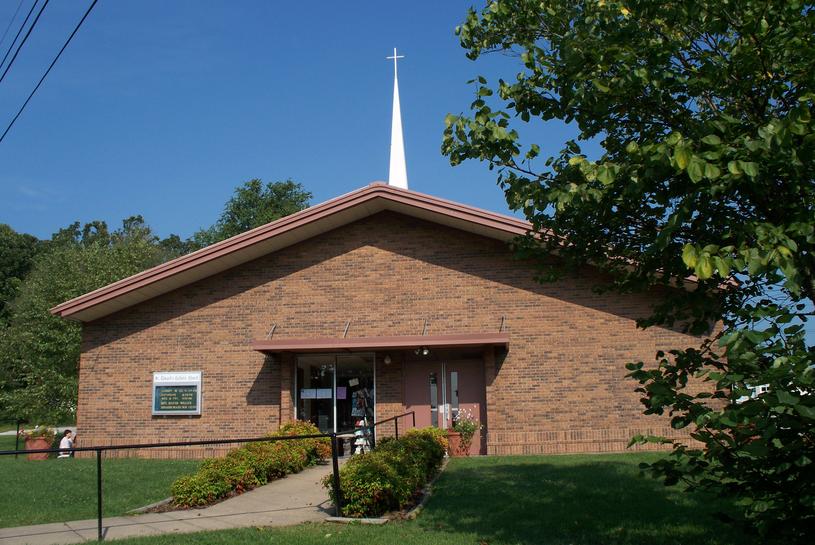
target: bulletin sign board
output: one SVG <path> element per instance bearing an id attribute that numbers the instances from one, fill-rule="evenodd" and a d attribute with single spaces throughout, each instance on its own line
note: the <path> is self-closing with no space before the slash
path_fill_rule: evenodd
<path id="1" fill-rule="evenodd" d="M 159 372 L 153 373 L 153 388 L 152 415 L 201 415 L 201 381 L 202 374 L 199 370 L 195 372 Z"/>

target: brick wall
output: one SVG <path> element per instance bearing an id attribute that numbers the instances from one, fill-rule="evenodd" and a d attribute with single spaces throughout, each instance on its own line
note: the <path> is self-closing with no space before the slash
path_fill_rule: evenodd
<path id="1" fill-rule="evenodd" d="M 514 259 L 504 243 L 390 212 L 383 212 L 85 325 L 81 360 L 78 423 L 82 444 L 240 437 L 264 434 L 292 416 L 292 355 L 268 357 L 249 348 L 252 339 L 262 339 L 276 323 L 275 338 L 341 337 L 347 320 L 351 322 L 347 336 L 418 335 L 428 320 L 428 335 L 497 331 L 502 320 L 511 337 L 508 353 L 484 356 L 489 416 L 488 452 L 494 454 L 620 451 L 635 432 L 670 433 L 666 420 L 644 415 L 632 382 L 625 378 L 625 361 L 652 361 L 656 349 L 700 344 L 698 339 L 663 329 L 637 330 L 634 320 L 647 314 L 650 302 L 648 295 L 595 295 L 590 271 L 558 283 L 536 284 L 531 267 Z M 201 417 L 151 417 L 151 380 L 153 371 L 203 370 L 203 409 Z M 388 367 L 377 357 L 377 413 L 381 420 L 402 411 L 402 362 L 398 357 Z"/>

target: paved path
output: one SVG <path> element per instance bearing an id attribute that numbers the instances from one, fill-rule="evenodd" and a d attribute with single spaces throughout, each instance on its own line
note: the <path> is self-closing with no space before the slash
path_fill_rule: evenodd
<path id="1" fill-rule="evenodd" d="M 210 530 L 260 526 L 285 526 L 310 521 L 321 521 L 334 514 L 333 507 L 325 490 L 319 482 L 324 475 L 331 473 L 331 464 L 309 468 L 302 472 L 271 483 L 207 508 L 200 509 L 107 518 L 103 520 L 104 539 L 110 539 L 172 533 L 183 533 Z M 53 545 L 95 541 L 97 537 L 97 520 L 88 520 L 0 529 L 0 545 Z"/>
<path id="2" fill-rule="evenodd" d="M 56 427 L 56 433 L 61 435 L 63 431 L 67 429 L 71 429 L 72 431 L 76 431 L 76 426 L 68 426 L 64 427 Z M 0 432 L 0 436 L 15 436 L 17 432 L 16 433 L 16 429 L 11 429 L 13 430 L 9 430 L 2 432 Z M 22 427 L 20 429 L 26 429 L 28 428 Z M 22 445 L 22 439 L 21 441 L 21 447 Z"/>

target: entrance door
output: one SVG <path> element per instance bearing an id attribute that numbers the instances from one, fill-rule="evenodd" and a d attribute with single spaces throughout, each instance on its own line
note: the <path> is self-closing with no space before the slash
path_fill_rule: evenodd
<path id="1" fill-rule="evenodd" d="M 430 426 L 441 427 L 444 421 L 440 414 L 442 400 L 441 379 L 441 366 L 440 362 L 422 361 L 408 362 L 404 377 L 405 385 L 405 401 L 406 411 L 415 411 L 416 426 L 421 428 Z"/>
<path id="2" fill-rule="evenodd" d="M 295 369 L 296 411 L 296 418 L 312 422 L 324 433 L 333 432 L 343 432 L 354 429 L 358 422 L 366 419 L 369 424 L 375 420 L 375 408 L 374 359 L 372 354 L 355 353 L 338 355 L 332 354 L 298 356 Z"/>
<path id="3" fill-rule="evenodd" d="M 451 429 L 457 417 L 464 411 L 472 418 L 486 424 L 486 409 L 483 364 L 482 360 L 452 360 L 450 361 L 410 361 L 406 363 L 405 375 L 405 405 L 407 411 L 415 411 L 417 427 L 435 426 L 444 429 Z M 473 438 L 471 454 L 486 454 L 485 428 Z"/>

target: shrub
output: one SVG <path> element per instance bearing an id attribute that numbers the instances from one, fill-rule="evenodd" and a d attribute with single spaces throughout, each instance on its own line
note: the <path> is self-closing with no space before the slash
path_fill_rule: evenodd
<path id="1" fill-rule="evenodd" d="M 174 482 L 171 488 L 174 505 L 182 507 L 190 507 L 208 505 L 231 494 L 238 494 L 289 474 L 298 472 L 314 464 L 330 455 L 330 441 L 326 438 L 315 438 L 268 442 L 253 442 L 232 450 L 225 457 L 205 460 L 195 474 L 181 477 Z M 313 425 L 307 422 L 292 422 L 284 425 L 269 437 L 320 434 L 319 430 Z"/>
<path id="2" fill-rule="evenodd" d="M 219 499 L 234 491 L 241 492 L 255 487 L 261 482 L 248 461 L 228 457 L 205 460 L 196 474 L 179 478 L 172 486 L 172 493 L 174 497 L 174 504 L 186 506 L 197 506 L 206 505 Z"/>
<path id="3" fill-rule="evenodd" d="M 267 482 L 285 476 L 286 474 L 293 473 L 293 464 L 288 463 L 287 459 L 282 453 L 280 445 L 286 443 L 259 443 L 250 443 L 241 448 L 232 451 L 226 455 L 236 460 L 243 459 L 247 459 L 251 462 L 256 473 L 265 477 Z"/>
<path id="4" fill-rule="evenodd" d="M 330 439 L 326 438 L 316 438 L 314 439 L 305 439 L 303 442 L 309 450 L 310 459 L 315 463 L 320 460 L 330 458 L 332 453 Z M 321 433 L 315 425 L 307 421 L 295 420 L 283 425 L 277 433 L 281 435 L 313 435 Z"/>
<path id="5" fill-rule="evenodd" d="M 449 445 L 447 437 L 447 431 L 434 427 L 428 427 L 426 428 L 409 430 L 406 434 L 406 436 L 410 436 L 411 434 L 418 433 L 432 437 L 441 447 L 444 452 L 448 452 Z"/>
<path id="6" fill-rule="evenodd" d="M 212 479 L 210 475 L 202 472 L 196 474 L 183 476 L 176 480 L 171 487 L 171 492 L 173 496 L 173 503 L 178 506 L 189 507 L 193 507 L 207 505 L 227 495 L 232 489 L 230 484 L 224 480 L 218 480 Z"/>
<path id="7" fill-rule="evenodd" d="M 434 427 L 418 430 L 412 430 L 399 439 L 384 439 L 379 441 L 375 451 L 352 457 L 340 470 L 340 484 L 343 500 L 343 512 L 345 516 L 354 517 L 378 516 L 390 511 L 404 508 L 411 504 L 423 486 L 436 474 L 445 454 L 446 442 Z M 328 475 L 322 481 L 334 500 L 333 475 Z"/>

